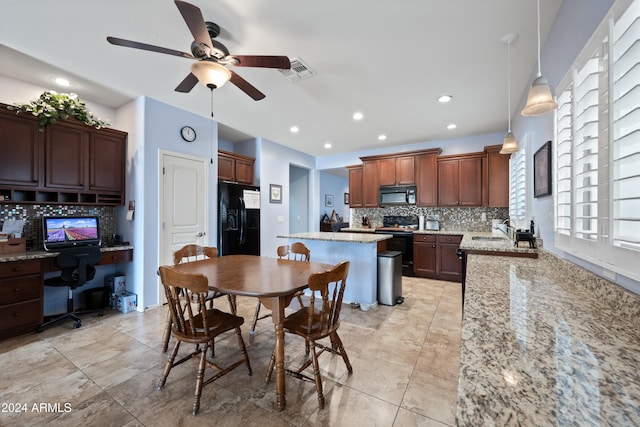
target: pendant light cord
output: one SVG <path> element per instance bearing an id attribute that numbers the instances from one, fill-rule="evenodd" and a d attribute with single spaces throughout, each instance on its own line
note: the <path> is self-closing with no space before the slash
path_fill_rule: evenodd
<path id="1" fill-rule="evenodd" d="M 211 152 L 211 156 L 210 163 L 213 164 L 213 156 L 214 152 L 213 148 L 214 144 L 213 131 L 213 120 L 214 115 L 213 108 L 213 87 L 210 87 L 211 98 L 210 103 L 211 101 L 211 111 L 210 127 L 211 143 L 211 149 L 210 147 Z"/>
<path id="2" fill-rule="evenodd" d="M 537 42 L 538 46 L 537 50 L 538 56 L 538 70 L 537 75 L 539 78 L 542 74 L 541 73 L 541 47 L 540 26 L 540 0 L 537 0 Z"/>
<path id="3" fill-rule="evenodd" d="M 508 84 L 508 131 L 510 134 L 511 130 L 511 124 L 510 103 L 510 46 L 511 42 L 510 40 L 507 44 L 507 72 L 508 76 L 507 80 Z"/>

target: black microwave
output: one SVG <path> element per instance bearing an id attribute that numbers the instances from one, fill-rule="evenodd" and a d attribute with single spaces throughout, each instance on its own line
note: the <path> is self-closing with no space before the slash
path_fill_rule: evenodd
<path id="1" fill-rule="evenodd" d="M 416 205 L 416 185 L 405 185 L 403 186 L 380 186 L 379 193 L 379 206 L 402 205 Z"/>

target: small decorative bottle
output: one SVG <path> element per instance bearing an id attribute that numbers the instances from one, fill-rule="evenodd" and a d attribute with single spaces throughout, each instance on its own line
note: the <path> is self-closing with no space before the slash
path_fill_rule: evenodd
<path id="1" fill-rule="evenodd" d="M 532 236 L 535 234 L 535 226 L 534 221 L 532 218 L 530 225 L 530 232 Z"/>

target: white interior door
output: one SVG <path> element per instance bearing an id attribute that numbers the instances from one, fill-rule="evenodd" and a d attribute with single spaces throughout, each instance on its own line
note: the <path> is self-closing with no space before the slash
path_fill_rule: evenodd
<path id="1" fill-rule="evenodd" d="M 161 169 L 162 173 L 160 209 L 161 215 L 161 232 L 159 260 L 162 265 L 173 263 L 173 253 L 178 249 L 187 244 L 194 244 L 205 245 L 208 226 L 206 219 L 208 215 L 208 198 L 206 170 L 206 159 L 190 157 L 174 153 L 161 153 Z M 165 303 L 164 292 L 160 292 L 160 302 Z"/>

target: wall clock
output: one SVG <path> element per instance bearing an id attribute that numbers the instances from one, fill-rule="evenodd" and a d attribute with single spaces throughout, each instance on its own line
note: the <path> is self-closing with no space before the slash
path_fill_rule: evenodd
<path id="1" fill-rule="evenodd" d="M 194 129 L 189 126 L 185 126 L 181 128 L 180 133 L 182 138 L 187 142 L 191 142 L 195 141 L 196 137 L 196 133 Z"/>

